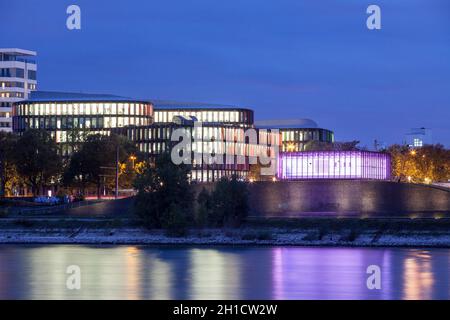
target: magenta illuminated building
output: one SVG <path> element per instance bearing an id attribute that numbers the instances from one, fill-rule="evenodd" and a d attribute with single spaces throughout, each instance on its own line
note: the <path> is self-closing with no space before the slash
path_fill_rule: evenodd
<path id="1" fill-rule="evenodd" d="M 391 160 L 389 154 L 380 152 L 362 151 L 313 151 L 309 152 L 280 152 L 278 162 L 278 179 L 285 180 L 324 179 L 348 179 L 371 180 L 389 180 L 391 177 Z"/>

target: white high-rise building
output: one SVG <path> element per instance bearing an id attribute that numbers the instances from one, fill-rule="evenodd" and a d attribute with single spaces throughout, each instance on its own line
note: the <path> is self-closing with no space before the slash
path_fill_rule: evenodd
<path id="1" fill-rule="evenodd" d="M 4 49 L 0 48 L 0 131 L 12 132 L 12 104 L 14 103 L 28 98 L 30 91 L 35 90 L 37 85 L 36 75 L 37 67 L 36 62 L 29 59 L 36 56 L 36 52 L 32 51 L 14 48 L 8 48 Z"/>
<path id="2" fill-rule="evenodd" d="M 413 148 L 419 148 L 427 144 L 432 144 L 432 133 L 431 129 L 422 127 L 420 128 L 412 128 L 405 136 L 406 141 L 405 142 L 407 145 Z"/>

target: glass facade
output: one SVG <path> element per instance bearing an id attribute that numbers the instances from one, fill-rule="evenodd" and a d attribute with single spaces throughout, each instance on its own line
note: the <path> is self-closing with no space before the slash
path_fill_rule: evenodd
<path id="1" fill-rule="evenodd" d="M 155 108 L 154 118 L 156 123 L 168 123 L 173 122 L 174 117 L 179 116 L 189 117 L 187 116 L 195 117 L 199 121 L 206 123 L 223 123 L 236 124 L 245 127 L 253 126 L 253 111 L 248 109 L 235 109 L 231 108 L 225 109 L 226 108 L 218 109 L 193 108 L 185 109 L 161 109 Z"/>
<path id="2" fill-rule="evenodd" d="M 203 124 L 200 128 L 193 125 L 178 125 L 174 123 L 161 124 L 157 123 L 148 127 L 129 127 L 115 130 L 116 133 L 123 134 L 136 143 L 140 151 L 148 153 L 152 158 L 164 152 L 170 152 L 179 143 L 171 141 L 171 137 L 174 130 L 179 129 L 185 130 L 186 136 L 191 136 L 192 160 L 191 167 L 192 173 L 191 180 L 196 181 L 216 181 L 224 176 L 235 175 L 242 178 L 246 178 L 252 161 L 257 161 L 257 157 L 265 156 L 275 161 L 280 141 L 280 133 L 267 130 L 248 131 L 240 126 L 226 126 L 219 124 Z M 210 165 L 203 154 L 211 154 L 218 160 Z M 256 133 L 253 137 L 249 137 L 252 132 Z"/>
<path id="3" fill-rule="evenodd" d="M 61 154 L 66 157 L 72 153 L 85 134 L 108 134 L 115 133 L 125 135 L 134 142 L 140 151 L 148 155 L 152 162 L 158 154 L 170 152 L 176 143 L 171 141 L 173 130 L 181 128 L 188 131 L 193 140 L 192 147 L 193 160 L 191 169 L 193 181 L 216 181 L 224 176 L 235 175 L 242 178 L 246 178 L 252 164 L 262 155 L 275 161 L 282 136 L 277 132 L 263 129 L 246 131 L 253 128 L 253 111 L 248 109 L 230 108 L 189 108 L 165 109 L 154 110 L 152 103 L 140 101 L 104 100 L 72 100 L 66 99 L 54 101 L 48 100 L 30 100 L 14 103 L 13 108 L 13 131 L 20 133 L 28 129 L 46 129 L 60 146 Z M 212 163 L 205 162 L 202 154 L 211 154 L 222 159 Z M 181 117 L 185 117 L 186 123 L 177 121 Z M 201 122 L 202 126 L 193 125 Z"/>
<path id="4" fill-rule="evenodd" d="M 391 177 L 391 160 L 389 154 L 385 153 L 364 151 L 315 151 L 313 152 L 280 152 L 278 162 L 278 178 L 285 180 L 320 179 L 360 179 L 389 180 Z"/>
<path id="5" fill-rule="evenodd" d="M 311 141 L 328 142 L 334 142 L 334 133 L 330 130 L 318 128 L 282 128 L 280 130 L 282 138 L 282 143 L 281 152 L 295 152 L 304 151 L 307 143 Z"/>
<path id="6" fill-rule="evenodd" d="M 126 126 L 131 125 L 150 125 L 152 122 L 152 105 L 149 103 L 133 101 L 121 102 L 71 102 L 45 102 L 35 103 L 25 102 L 16 104 L 13 110 L 14 114 L 13 126 L 15 131 L 21 132 L 27 129 L 63 130 L 80 129 L 91 130 L 100 130 Z"/>
<path id="7" fill-rule="evenodd" d="M 108 135 L 113 128 L 129 126 L 130 125 L 149 126 L 152 122 L 153 107 L 151 103 L 139 101 L 61 101 L 57 102 L 47 101 L 32 102 L 27 101 L 14 104 L 13 111 L 13 128 L 15 132 L 22 132 L 28 129 L 43 129 L 49 131 L 51 135 L 57 142 L 61 144 L 61 154 L 68 157 L 73 151 L 75 140 L 79 139 L 79 134 L 85 133 L 92 134 L 103 134 Z M 71 134 L 76 131 L 78 134 Z"/>

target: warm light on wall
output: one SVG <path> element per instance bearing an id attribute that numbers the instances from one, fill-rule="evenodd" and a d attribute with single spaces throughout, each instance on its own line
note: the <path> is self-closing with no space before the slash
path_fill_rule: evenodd
<path id="1" fill-rule="evenodd" d="M 287 151 L 291 152 L 295 150 L 295 145 L 293 143 L 289 143 L 287 146 Z"/>

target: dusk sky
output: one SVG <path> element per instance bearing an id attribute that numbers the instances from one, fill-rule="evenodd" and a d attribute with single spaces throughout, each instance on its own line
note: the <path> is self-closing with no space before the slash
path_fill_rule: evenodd
<path id="1" fill-rule="evenodd" d="M 275 1 L 247 0 L 168 0 L 162 1 L 52 0 L 0 0 L 0 47 L 16 47 L 38 51 L 38 86 L 39 90 L 108 93 L 133 97 L 230 104 L 254 109 L 256 120 L 273 119 L 312 118 L 322 127 L 333 130 L 337 141 L 361 140 L 363 146 L 372 147 L 374 138 L 388 144 L 401 142 L 409 128 L 424 126 L 433 130 L 433 141 L 450 146 L 450 0 L 365 1 L 361 0 L 279 0 Z M 382 12 L 382 30 L 368 30 L 366 26 L 366 8 L 371 4 L 380 5 Z M 66 27 L 66 9 L 71 3 L 81 6 L 82 29 L 70 31 Z"/>

